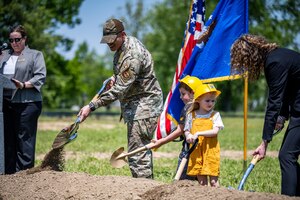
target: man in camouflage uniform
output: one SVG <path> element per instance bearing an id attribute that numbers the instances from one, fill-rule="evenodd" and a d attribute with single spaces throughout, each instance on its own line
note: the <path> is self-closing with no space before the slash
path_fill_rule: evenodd
<path id="1" fill-rule="evenodd" d="M 128 147 L 129 152 L 150 143 L 156 128 L 158 117 L 162 110 L 163 101 L 161 88 L 154 72 L 152 56 L 140 41 L 134 37 L 125 35 L 123 23 L 116 19 L 111 19 L 105 22 L 103 29 L 103 36 L 100 43 L 107 43 L 111 51 L 116 51 L 113 62 L 114 68 L 114 74 L 112 77 L 112 83 L 110 88 L 81 109 L 78 115 L 81 117 L 81 121 L 85 120 L 91 111 L 93 111 L 99 107 L 105 106 L 118 99 L 121 105 L 121 110 L 124 121 L 127 125 Z M 150 150 L 133 155 L 128 158 L 130 169 L 133 177 L 153 178 L 152 152 Z"/>

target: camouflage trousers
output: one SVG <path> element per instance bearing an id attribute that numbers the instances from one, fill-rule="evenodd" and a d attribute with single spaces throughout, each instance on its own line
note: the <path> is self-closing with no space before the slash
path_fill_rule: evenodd
<path id="1" fill-rule="evenodd" d="M 158 117 L 149 118 L 145 119 L 131 121 L 127 123 L 128 139 L 128 153 L 136 149 L 144 146 L 151 142 L 156 128 Z M 153 169 L 152 150 L 140 152 L 128 158 L 129 166 L 133 177 L 138 178 L 153 178 Z"/>

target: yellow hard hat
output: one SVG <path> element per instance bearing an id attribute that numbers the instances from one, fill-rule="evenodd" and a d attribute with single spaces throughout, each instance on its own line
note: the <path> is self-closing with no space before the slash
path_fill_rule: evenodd
<path id="1" fill-rule="evenodd" d="M 185 77 L 179 80 L 179 82 L 185 83 L 188 86 L 195 92 L 196 88 L 200 85 L 202 85 L 202 81 L 198 78 L 193 76 L 187 75 Z"/>
<path id="2" fill-rule="evenodd" d="M 194 100 L 195 100 L 202 95 L 207 93 L 214 92 L 215 92 L 216 96 L 216 97 L 220 95 L 222 93 L 218 90 L 217 90 L 213 84 L 203 84 L 198 87 L 197 88 L 194 95 Z"/>

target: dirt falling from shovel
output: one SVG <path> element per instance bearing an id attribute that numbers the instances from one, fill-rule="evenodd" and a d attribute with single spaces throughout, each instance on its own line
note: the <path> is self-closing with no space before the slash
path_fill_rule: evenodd
<path id="1" fill-rule="evenodd" d="M 58 171 L 63 171 L 65 162 L 65 153 L 63 147 L 60 148 L 54 149 L 53 149 L 46 154 L 40 166 L 35 167 L 30 169 L 25 172 L 28 174 L 32 174 L 43 171 L 47 171 L 51 170 Z"/>

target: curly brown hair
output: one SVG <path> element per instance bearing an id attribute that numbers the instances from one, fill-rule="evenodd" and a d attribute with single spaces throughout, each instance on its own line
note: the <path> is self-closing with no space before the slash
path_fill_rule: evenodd
<path id="1" fill-rule="evenodd" d="M 269 43 L 264 37 L 250 34 L 245 34 L 236 40 L 231 47 L 231 76 L 238 74 L 244 75 L 244 77 L 248 75 L 249 80 L 257 80 L 263 70 L 266 57 L 268 53 L 272 50 L 277 48 L 279 46 L 275 43 Z"/>

